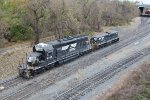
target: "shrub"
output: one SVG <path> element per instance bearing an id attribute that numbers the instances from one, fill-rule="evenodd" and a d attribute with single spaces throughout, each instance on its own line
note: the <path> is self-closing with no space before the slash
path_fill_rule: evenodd
<path id="1" fill-rule="evenodd" d="M 13 41 L 24 40 L 22 41 L 27 40 L 28 40 L 32 38 L 32 35 L 33 31 L 31 27 L 27 26 L 17 25 L 13 25 L 10 29 L 10 31 L 6 33 L 5 33 L 4 37 L 5 35 L 5 40 L 6 38 L 9 42 Z"/>

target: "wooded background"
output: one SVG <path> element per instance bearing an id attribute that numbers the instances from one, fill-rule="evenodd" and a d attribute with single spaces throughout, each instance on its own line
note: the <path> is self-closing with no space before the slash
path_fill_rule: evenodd
<path id="1" fill-rule="evenodd" d="M 42 38 L 50 36 L 55 36 L 56 40 L 58 38 L 62 38 L 69 35 L 82 34 L 88 34 L 92 35 L 93 32 L 98 32 L 102 31 L 102 27 L 105 26 L 110 26 L 123 25 L 129 23 L 132 19 L 138 15 L 138 10 L 134 3 L 129 2 L 129 1 L 109 0 L 0 0 L 0 47 L 4 46 L 4 41 L 11 42 L 23 41 L 30 40 L 34 40 L 35 44 L 39 42 L 39 38 Z"/>

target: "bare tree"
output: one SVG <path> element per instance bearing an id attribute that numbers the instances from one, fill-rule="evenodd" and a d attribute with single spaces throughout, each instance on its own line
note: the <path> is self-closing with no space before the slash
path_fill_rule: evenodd
<path id="1" fill-rule="evenodd" d="M 1 21 L 0 22 L 0 39 L 3 39 L 4 38 L 4 34 L 8 31 L 8 26 L 5 22 Z"/>
<path id="2" fill-rule="evenodd" d="M 8 25 L 5 22 L 2 21 L 0 21 L 0 47 L 3 47 L 4 46 L 4 41 L 6 37 L 5 37 L 6 32 L 8 31 Z M 8 37 L 7 38 L 8 38 Z M 9 40 L 9 39 L 8 39 Z"/>
<path id="3" fill-rule="evenodd" d="M 35 32 L 35 44 L 39 42 L 39 38 L 41 31 L 44 26 L 45 30 L 44 32 L 50 33 L 53 33 L 56 37 L 57 38 L 61 38 L 65 36 L 65 35 L 82 33 L 82 32 L 86 33 L 88 31 L 101 31 L 102 25 L 119 25 L 117 24 L 130 18 L 128 18 L 128 17 L 132 16 L 128 13 L 133 11 L 128 10 L 126 9 L 130 9 L 131 6 L 121 6 L 122 3 L 118 3 L 121 1 L 111 0 L 50 0 L 30 0 L 32 1 L 28 1 L 28 7 L 29 11 L 28 14 L 29 18 L 25 17 L 25 19 L 29 19 L 27 21 L 33 28 Z M 123 18 L 122 13 L 127 14 L 129 14 L 127 18 Z M 122 9 L 126 8 L 125 9 L 125 10 Z"/>
<path id="4" fill-rule="evenodd" d="M 49 31 L 54 31 L 56 38 L 62 38 L 66 35 L 71 34 L 76 34 L 80 31 L 77 30 L 79 29 L 77 24 L 77 20 L 74 18 L 73 13 L 72 11 L 71 13 L 71 10 L 64 0 L 55 0 L 54 2 L 53 0 L 49 6 L 49 17 L 46 24 L 48 30 L 49 28 Z"/>
<path id="5" fill-rule="evenodd" d="M 30 24 L 34 30 L 35 34 L 35 39 L 34 43 L 36 44 L 39 43 L 39 39 L 41 31 L 40 33 L 40 31 L 41 27 L 39 27 L 43 24 L 42 21 L 43 17 L 44 19 L 45 13 L 45 9 L 46 1 L 44 0 L 28 0 L 27 5 L 28 11 L 29 9 L 28 13 L 28 17 L 26 21 L 29 23 L 30 23 Z"/>
<path id="6" fill-rule="evenodd" d="M 102 29 L 101 30 L 102 26 L 101 28 L 102 24 L 102 20 L 101 17 L 102 13 L 102 9 L 101 5 L 102 7 L 101 3 L 100 3 L 97 1 L 94 2 L 90 5 L 92 5 L 91 8 L 90 13 L 89 11 L 88 23 L 93 31 L 101 31 Z"/>

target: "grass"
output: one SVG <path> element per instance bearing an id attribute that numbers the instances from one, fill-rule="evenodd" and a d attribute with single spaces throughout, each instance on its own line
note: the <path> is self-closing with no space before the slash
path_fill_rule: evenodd
<path id="1" fill-rule="evenodd" d="M 148 64 L 145 64 L 141 66 L 140 67 L 138 71 L 132 73 L 132 77 L 128 78 L 124 86 L 114 94 L 110 97 L 109 96 L 109 100 L 150 100 L 150 63 L 146 63 Z"/>
<path id="2" fill-rule="evenodd" d="M 150 81 L 148 80 L 148 81 L 146 81 L 146 85 L 145 82 L 142 85 L 144 86 L 144 89 L 139 91 L 139 93 L 131 97 L 131 100 L 149 100 L 150 99 Z M 148 83 L 148 84 L 147 84 Z"/>

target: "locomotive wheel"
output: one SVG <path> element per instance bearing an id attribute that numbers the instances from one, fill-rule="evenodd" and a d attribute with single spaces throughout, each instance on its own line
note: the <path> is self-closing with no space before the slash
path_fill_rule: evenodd
<path id="1" fill-rule="evenodd" d="M 25 74 L 25 78 L 30 79 L 31 78 L 31 74 L 30 71 L 27 71 Z"/>
<path id="2" fill-rule="evenodd" d="M 59 62 L 56 62 L 54 65 L 54 67 L 56 67 L 60 65 Z"/>
<path id="3" fill-rule="evenodd" d="M 119 38 L 116 40 L 119 41 Z"/>
<path id="4" fill-rule="evenodd" d="M 19 76 L 22 77 L 23 75 L 23 73 L 20 69 L 19 71 Z"/>

